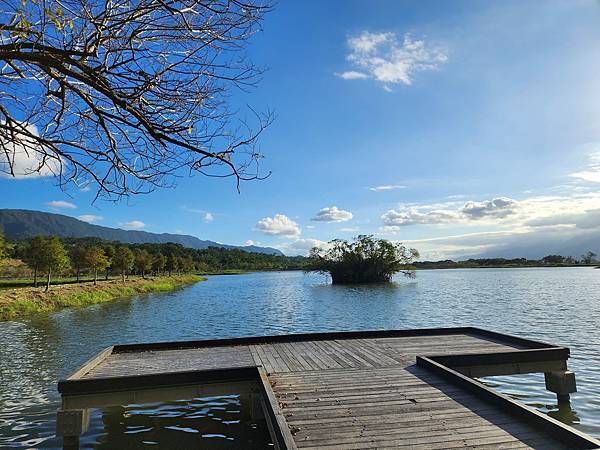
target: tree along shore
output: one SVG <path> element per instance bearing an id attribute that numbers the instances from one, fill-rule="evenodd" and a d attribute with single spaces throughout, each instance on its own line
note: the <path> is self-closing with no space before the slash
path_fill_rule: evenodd
<path id="1" fill-rule="evenodd" d="M 130 297 L 137 294 L 170 291 L 186 285 L 195 283 L 207 279 L 193 274 L 141 278 L 133 275 L 124 281 L 117 279 L 101 280 L 95 284 L 91 282 L 62 284 L 54 286 L 50 291 L 33 287 L 25 287 L 0 289 L 0 320 L 9 320 L 26 315 L 53 311 L 69 307 L 81 307 Z"/>
<path id="2" fill-rule="evenodd" d="M 578 267 L 595 266 L 599 263 L 596 253 L 589 251 L 579 258 L 570 256 L 554 255 L 548 255 L 538 260 L 533 259 L 519 258 L 508 259 L 506 258 L 472 258 L 467 260 L 457 261 L 450 260 L 434 261 L 418 261 L 412 264 L 417 269 L 441 269 L 464 268 L 515 268 L 538 267 Z"/>

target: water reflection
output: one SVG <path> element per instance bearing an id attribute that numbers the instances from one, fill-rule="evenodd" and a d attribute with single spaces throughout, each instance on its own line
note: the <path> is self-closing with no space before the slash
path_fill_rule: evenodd
<path id="1" fill-rule="evenodd" d="M 531 399 L 531 394 L 526 391 L 517 390 L 517 386 L 523 382 L 523 378 L 527 376 L 530 389 L 535 388 L 545 389 L 543 375 L 539 374 L 528 374 L 518 376 L 486 377 L 479 379 L 484 385 L 502 391 L 512 398 L 523 402 L 557 420 L 569 425 L 575 426 L 580 424 L 581 420 L 577 413 L 573 408 L 570 400 L 559 402 L 555 394 L 548 393 L 554 397 L 555 402 L 536 402 Z M 536 383 L 542 383 L 541 386 Z"/>
<path id="2" fill-rule="evenodd" d="M 216 449 L 259 449 L 272 448 L 265 419 L 251 418 L 251 403 L 248 395 L 225 395 L 147 404 L 108 407 L 92 411 L 89 431 L 81 437 L 82 447 L 101 449 L 128 449 L 147 448 L 151 446 L 167 449 L 205 448 Z"/>

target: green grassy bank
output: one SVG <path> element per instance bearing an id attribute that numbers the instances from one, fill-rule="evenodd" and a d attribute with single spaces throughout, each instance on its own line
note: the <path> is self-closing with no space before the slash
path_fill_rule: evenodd
<path id="1" fill-rule="evenodd" d="M 52 286 L 49 292 L 44 292 L 44 288 L 22 287 L 0 290 L 0 320 L 9 320 L 20 316 L 44 312 L 48 312 L 67 307 L 79 307 L 112 301 L 142 293 L 161 292 L 170 291 L 185 285 L 205 280 L 205 278 L 194 275 L 177 275 L 179 276 L 149 277 L 144 279 L 140 277 L 131 277 L 124 282 L 118 280 L 98 281 L 97 286 L 91 283 L 67 284 Z"/>

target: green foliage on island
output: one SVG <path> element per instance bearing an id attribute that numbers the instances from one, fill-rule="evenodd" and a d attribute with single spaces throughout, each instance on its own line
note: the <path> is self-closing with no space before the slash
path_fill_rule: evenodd
<path id="1" fill-rule="evenodd" d="M 396 243 L 366 235 L 360 235 L 351 242 L 344 240 L 334 240 L 330 242 L 330 248 L 324 250 L 316 247 L 311 250 L 306 270 L 330 275 L 334 284 L 357 284 L 390 282 L 394 274 L 400 272 L 409 277 L 414 277 L 414 270 L 410 264 L 419 256 L 417 250 L 408 248 L 399 243 Z"/>

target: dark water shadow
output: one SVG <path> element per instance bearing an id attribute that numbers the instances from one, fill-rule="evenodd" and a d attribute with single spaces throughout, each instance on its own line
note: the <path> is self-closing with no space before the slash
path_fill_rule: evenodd
<path id="1" fill-rule="evenodd" d="M 242 394 L 133 405 L 105 407 L 92 412 L 91 430 L 82 439 L 85 448 L 106 449 L 144 449 L 148 448 L 175 449 L 201 448 L 210 450 L 225 449 L 259 449 L 272 448 L 269 434 L 265 420 L 252 418 L 250 400 L 248 396 Z"/>

